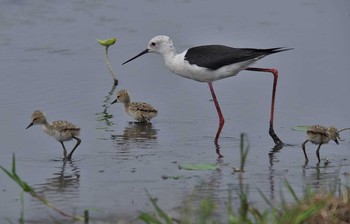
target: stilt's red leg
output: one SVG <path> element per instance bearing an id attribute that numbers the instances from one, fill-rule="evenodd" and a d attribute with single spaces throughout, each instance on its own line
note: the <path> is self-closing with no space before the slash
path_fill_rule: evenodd
<path id="1" fill-rule="evenodd" d="M 269 72 L 273 74 L 274 76 L 273 87 L 272 94 L 271 107 L 270 118 L 270 122 L 269 133 L 273 140 L 276 145 L 282 145 L 284 144 L 276 134 L 274 130 L 273 121 L 274 123 L 274 112 L 275 98 L 277 85 L 278 77 L 278 72 L 276 69 L 268 68 L 257 68 L 249 67 L 244 70 L 263 72 Z"/>
<path id="2" fill-rule="evenodd" d="M 214 142 L 216 144 L 218 144 L 218 140 L 222 129 L 224 125 L 225 121 L 223 116 L 218 102 L 216 96 L 211 82 L 208 82 L 209 86 L 212 96 L 214 102 L 219 118 L 219 125 Z"/>

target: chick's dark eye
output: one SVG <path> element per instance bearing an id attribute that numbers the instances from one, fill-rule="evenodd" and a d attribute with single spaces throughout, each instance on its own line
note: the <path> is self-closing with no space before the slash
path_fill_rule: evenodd
<path id="1" fill-rule="evenodd" d="M 156 44 L 157 43 L 153 42 L 152 41 L 151 46 L 156 46 Z"/>

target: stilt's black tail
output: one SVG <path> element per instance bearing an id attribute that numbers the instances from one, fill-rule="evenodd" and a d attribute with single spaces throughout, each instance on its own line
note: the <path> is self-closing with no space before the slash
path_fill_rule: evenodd
<path id="1" fill-rule="evenodd" d="M 276 53 L 290 50 L 293 50 L 293 48 L 289 48 L 280 47 L 276 48 L 262 49 L 257 49 L 257 50 L 265 53 L 265 55 L 267 55 Z"/>

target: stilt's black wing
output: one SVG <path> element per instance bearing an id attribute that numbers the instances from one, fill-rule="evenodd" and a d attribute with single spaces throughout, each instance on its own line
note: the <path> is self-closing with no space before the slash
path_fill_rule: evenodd
<path id="1" fill-rule="evenodd" d="M 201 46 L 190 48 L 187 52 L 185 56 L 185 60 L 186 60 L 191 64 L 193 64 L 213 70 L 217 69 L 224 66 L 253 59 L 257 60 L 267 55 L 277 53 L 283 51 L 289 50 L 291 49 L 281 48 L 260 49 L 244 48 L 234 48 L 221 45 L 204 45 L 206 46 Z"/>

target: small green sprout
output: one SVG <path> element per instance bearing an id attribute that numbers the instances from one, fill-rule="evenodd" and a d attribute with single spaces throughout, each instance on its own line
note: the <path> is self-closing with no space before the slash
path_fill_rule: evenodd
<path id="1" fill-rule="evenodd" d="M 111 39 L 100 40 L 102 39 L 97 39 L 97 42 L 101 45 L 107 47 L 108 47 L 116 43 L 117 39 L 118 38 L 109 38 Z"/>

